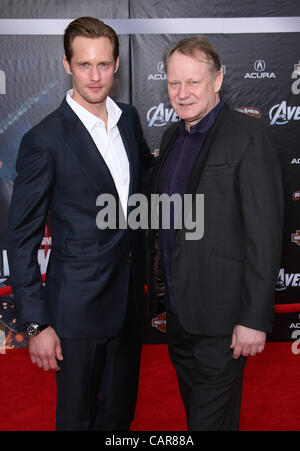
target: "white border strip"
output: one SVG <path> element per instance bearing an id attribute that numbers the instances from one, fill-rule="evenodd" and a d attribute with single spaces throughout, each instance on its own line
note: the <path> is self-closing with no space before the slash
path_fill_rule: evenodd
<path id="1" fill-rule="evenodd" d="M 103 19 L 105 23 L 109 24 L 115 29 L 118 34 L 209 34 L 213 33 L 217 34 L 264 33 L 279 33 L 300 32 L 300 17 L 261 17 L 239 18 L 188 18 L 184 19 L 180 18 L 168 19 Z M 0 35 L 63 35 L 64 31 L 68 24 L 73 19 L 0 19 Z"/>

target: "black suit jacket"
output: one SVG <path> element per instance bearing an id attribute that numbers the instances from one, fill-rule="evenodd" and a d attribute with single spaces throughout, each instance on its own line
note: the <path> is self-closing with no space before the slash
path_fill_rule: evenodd
<path id="1" fill-rule="evenodd" d="M 195 194 L 204 194 L 204 237 L 196 241 L 186 239 L 187 230 L 183 229 L 176 232 L 172 258 L 172 275 L 177 314 L 184 329 L 193 334 L 217 335 L 224 334 L 231 334 L 235 325 L 239 324 L 259 330 L 270 331 L 272 326 L 274 291 L 280 265 L 284 199 L 281 169 L 277 153 L 265 127 L 258 120 L 229 109 L 225 104 L 213 125 L 194 165 L 186 193 Z M 161 298 L 163 291 L 163 275 L 159 275 L 159 252 L 154 231 L 149 234 L 150 259 L 150 295 L 155 303 L 157 299 L 156 287 Z M 178 124 L 174 124 L 166 131 L 162 139 L 158 163 L 154 175 L 152 192 L 156 193 L 160 169 L 178 133 Z"/>
<path id="2" fill-rule="evenodd" d="M 64 99 L 60 107 L 27 133 L 23 138 L 16 163 L 17 175 L 14 185 L 9 221 L 9 240 L 8 251 L 12 285 L 17 308 L 18 323 L 21 331 L 27 321 L 33 321 L 43 324 L 51 324 L 60 336 L 66 338 L 99 338 L 113 336 L 119 332 L 123 323 L 127 305 L 127 298 L 130 269 L 132 264 L 137 291 L 137 301 L 142 302 L 143 291 L 140 234 L 129 230 L 99 230 L 96 224 L 96 218 L 100 208 L 96 206 L 96 198 L 103 193 L 111 193 L 119 201 L 115 185 L 109 170 L 89 133 Z M 134 107 L 124 104 L 118 104 L 122 111 L 118 126 L 128 157 L 130 169 L 130 186 L 129 195 L 140 190 L 142 166 L 151 166 L 151 156 L 143 138 L 138 115 Z M 47 271 L 45 291 L 42 286 L 39 266 L 36 257 L 43 235 L 48 209 L 51 213 L 52 249 Z"/>

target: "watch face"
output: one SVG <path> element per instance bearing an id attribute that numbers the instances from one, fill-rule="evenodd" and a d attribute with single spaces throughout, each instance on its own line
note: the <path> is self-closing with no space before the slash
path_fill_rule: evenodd
<path id="1" fill-rule="evenodd" d="M 29 336 L 35 336 L 37 335 L 39 326 L 36 324 L 31 324 L 33 325 L 29 325 L 26 331 Z"/>

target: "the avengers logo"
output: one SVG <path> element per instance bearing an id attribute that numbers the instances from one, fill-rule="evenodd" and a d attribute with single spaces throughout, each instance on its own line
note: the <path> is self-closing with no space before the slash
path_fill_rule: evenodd
<path id="1" fill-rule="evenodd" d="M 147 114 L 147 118 L 149 125 L 149 127 L 159 127 L 167 125 L 170 122 L 177 122 L 179 119 L 176 113 L 173 108 L 171 108 L 165 107 L 164 103 L 160 103 L 160 104 L 149 109 L 148 113 Z"/>
<path id="2" fill-rule="evenodd" d="M 276 286 L 276 291 L 282 291 L 288 289 L 286 288 L 295 287 L 299 287 L 300 285 L 300 273 L 286 273 L 284 269 L 285 268 L 281 268 L 279 272 L 279 274 Z"/>
<path id="3" fill-rule="evenodd" d="M 279 104 L 277 104 L 272 107 L 269 112 L 270 124 L 271 125 L 284 125 L 288 123 L 293 120 L 300 120 L 300 106 L 289 106 L 286 101 L 283 101 Z"/>

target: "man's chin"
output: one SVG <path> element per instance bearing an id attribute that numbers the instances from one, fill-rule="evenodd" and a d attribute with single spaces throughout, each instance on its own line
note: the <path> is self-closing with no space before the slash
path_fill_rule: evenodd
<path id="1" fill-rule="evenodd" d="M 77 91 L 76 95 L 73 95 L 73 99 L 83 106 L 86 104 L 91 104 L 95 105 L 96 104 L 100 104 L 106 101 L 107 95 L 107 93 L 102 91 L 101 93 L 96 93 L 84 92 L 78 93 Z"/>
<path id="2" fill-rule="evenodd" d="M 191 107 L 190 106 L 186 106 L 186 107 L 177 108 L 175 111 L 178 116 L 183 119 L 189 119 L 193 117 L 194 115 L 193 111 L 191 111 Z"/>
<path id="3" fill-rule="evenodd" d="M 86 102 L 93 104 L 103 103 L 106 100 L 107 96 L 102 93 L 101 95 L 89 95 L 85 97 Z"/>
<path id="4" fill-rule="evenodd" d="M 103 90 L 100 94 L 100 92 L 91 93 L 87 94 L 86 99 L 87 102 L 92 103 L 103 103 L 107 96 L 107 92 L 104 93 Z"/>
<path id="5" fill-rule="evenodd" d="M 181 119 L 185 121 L 189 121 L 188 122 L 193 120 L 193 118 L 189 115 L 182 113 L 179 114 L 178 112 L 177 114 L 180 118 Z"/>
<path id="6" fill-rule="evenodd" d="M 86 90 L 84 93 L 84 97 L 82 94 L 83 99 L 87 102 L 91 104 L 96 104 L 105 102 L 106 99 L 108 94 L 108 92 L 106 89 L 104 92 L 103 88 L 100 92 L 100 90 L 91 91 L 93 90 Z"/>
<path id="7" fill-rule="evenodd" d="M 90 104 L 100 104 L 104 102 L 105 102 L 107 97 L 103 97 L 96 99 L 92 99 L 86 101 Z"/>

